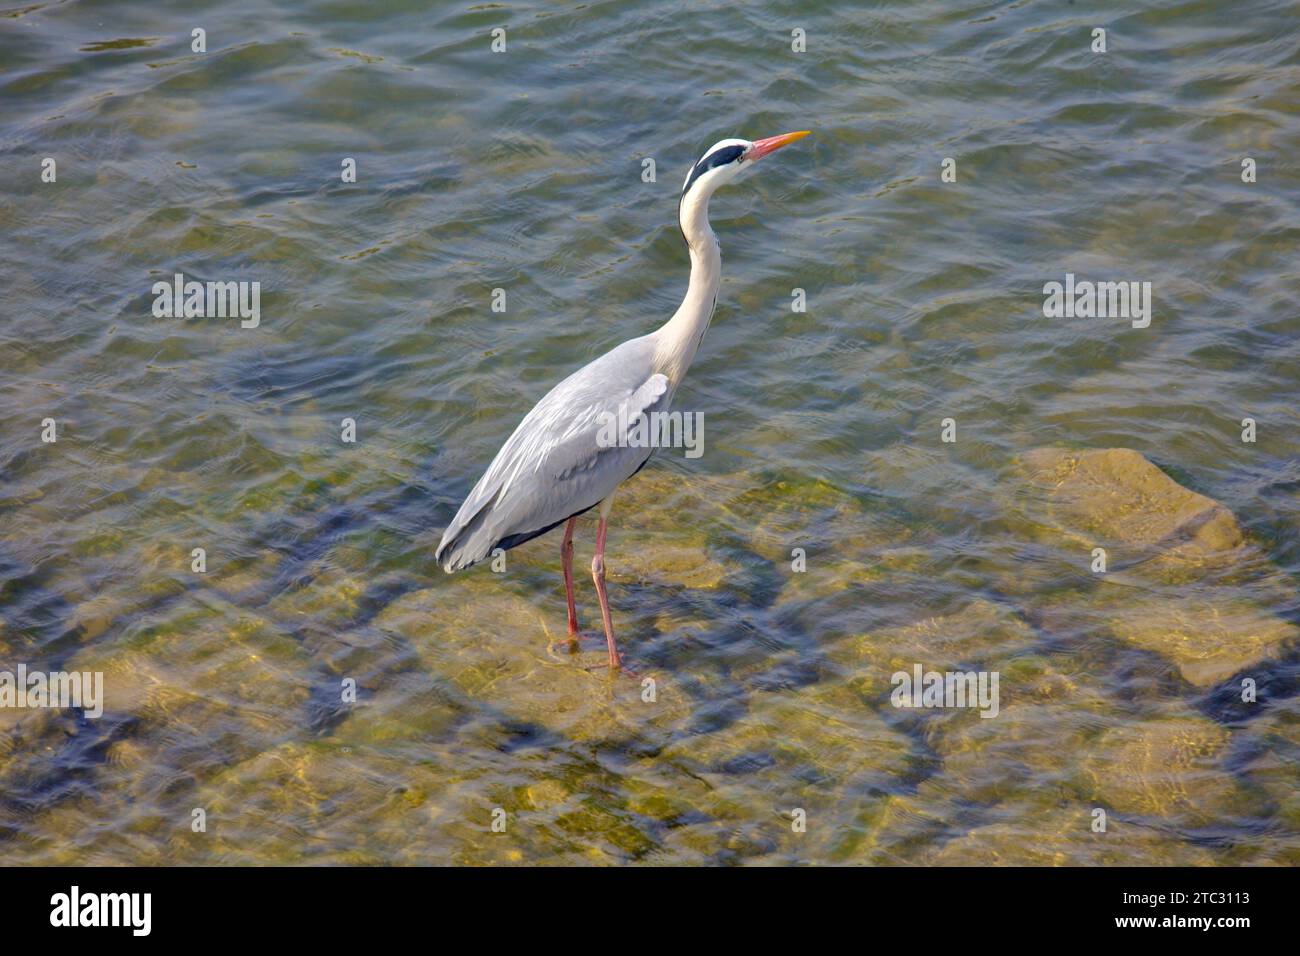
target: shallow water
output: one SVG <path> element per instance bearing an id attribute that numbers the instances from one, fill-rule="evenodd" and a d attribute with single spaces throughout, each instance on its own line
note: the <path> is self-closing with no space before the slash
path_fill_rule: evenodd
<path id="1" fill-rule="evenodd" d="M 1300 95 L 1294 3 L 1152 2 L 1122 13 L 1048 2 L 750 5 L 329 3 L 207 6 L 33 3 L 0 11 L 0 73 L 4 303 L 0 331 L 0 667 L 104 672 L 105 713 L 0 710 L 0 845 L 7 863 L 1300 863 L 1300 698 L 1296 697 L 1300 503 L 1297 105 Z M 444 576 L 431 561 L 440 532 L 516 421 L 556 380 L 615 344 L 656 327 L 677 308 L 688 270 L 674 216 L 682 174 L 712 141 L 805 128 L 815 132 L 712 201 L 725 269 L 716 317 L 676 404 L 705 414 L 705 455 L 661 454 L 619 495 L 608 550 L 615 625 L 630 664 L 657 689 L 595 670 L 604 642 L 594 632 L 567 655 L 556 535 L 509 552 L 506 568 Z M 1084 488 L 1041 481 L 1024 457 L 1043 446 L 1134 450 L 1234 515 L 1241 539 L 1185 553 L 1117 518 L 1131 464 Z M 914 666 L 999 672 L 1000 715 L 892 707 L 890 675 Z M 178 272 L 202 280 L 261 282 L 261 321 L 154 318 L 152 284 Z M 1065 278 L 1153 283 L 1153 319 L 1044 318 L 1042 287 Z M 1151 481 L 1130 491 L 1143 516 L 1174 493 Z M 583 626 L 599 627 L 593 588 L 578 575 Z M 577 567 L 586 567 L 595 533 L 590 516 L 579 526 Z M 1095 546 L 1108 548 L 1109 570 L 1089 572 Z M 1091 52 L 1093 26 L 1107 28 L 1107 53 Z M 339 181 L 343 157 L 357 160 L 357 183 Z M 207 53 L 190 52 L 192 28 L 207 30 Z M 357 443 L 340 442 L 341 419 L 356 420 Z M 940 181 L 943 158 L 956 158 L 957 182 Z M 497 26 L 507 27 L 506 53 L 488 48 Z M 491 312 L 492 289 L 507 290 L 507 312 Z"/>

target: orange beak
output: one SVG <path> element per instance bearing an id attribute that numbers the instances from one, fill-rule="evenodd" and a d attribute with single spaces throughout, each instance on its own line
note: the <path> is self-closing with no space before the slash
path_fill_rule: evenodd
<path id="1" fill-rule="evenodd" d="M 755 161 L 789 144 L 807 136 L 810 131 L 795 131 L 755 141 L 746 153 L 746 158 Z"/>

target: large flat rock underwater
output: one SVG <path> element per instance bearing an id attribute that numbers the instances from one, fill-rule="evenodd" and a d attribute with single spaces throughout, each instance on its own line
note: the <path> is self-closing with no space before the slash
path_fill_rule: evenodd
<path id="1" fill-rule="evenodd" d="M 1279 597 L 1289 591 L 1283 575 L 1258 545 L 1248 539 L 1236 517 L 1224 505 L 1179 484 L 1141 454 L 1130 449 L 1074 450 L 1044 447 L 1025 454 L 1020 463 L 1025 492 L 1017 507 L 1033 539 L 1072 554 L 1078 587 L 1027 597 L 1026 606 L 1046 630 L 1096 630 L 1169 661 L 1184 681 L 1205 689 L 1291 652 L 1300 636 L 1300 629 L 1273 613 Z"/>

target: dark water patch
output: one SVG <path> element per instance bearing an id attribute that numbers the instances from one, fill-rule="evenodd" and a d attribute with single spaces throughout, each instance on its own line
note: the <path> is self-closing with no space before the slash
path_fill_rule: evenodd
<path id="1" fill-rule="evenodd" d="M 53 661 L 68 653 L 71 640 L 75 635 L 75 629 L 68 627 L 73 607 L 63 594 L 57 590 L 55 566 L 48 562 L 39 567 L 34 567 L 7 554 L 0 549 L 0 617 L 12 631 L 14 636 L 19 636 L 29 650 L 38 652 L 44 661 Z"/>
<path id="2" fill-rule="evenodd" d="M 780 661 L 775 667 L 753 679 L 749 684 L 754 690 L 762 692 L 776 692 L 789 691 L 818 684 L 829 671 L 825 659 Z"/>
<path id="3" fill-rule="evenodd" d="M 552 749 L 563 745 L 564 739 L 546 727 L 532 723 L 504 719 L 494 727 L 499 738 L 495 748 L 500 752 L 510 754 Z"/>
<path id="4" fill-rule="evenodd" d="M 777 762 L 774 756 L 765 752 L 748 752 L 736 756 L 715 765 L 711 768 L 713 772 L 731 775 L 753 773 L 760 770 L 775 766 Z"/>
<path id="5" fill-rule="evenodd" d="M 1226 725 L 1245 725 L 1266 715 L 1270 707 L 1300 696 L 1300 648 L 1291 648 L 1289 654 L 1283 658 L 1264 662 L 1243 670 L 1212 689 L 1196 702 L 1197 709 L 1206 716 Z M 1253 682 L 1253 700 L 1245 700 L 1246 690 L 1244 683 L 1247 679 Z"/>
<path id="6" fill-rule="evenodd" d="M 129 738 L 137 732 L 138 724 L 133 718 L 107 713 L 97 719 L 88 719 L 76 710 L 51 712 L 50 719 L 36 723 L 38 736 L 27 742 L 21 765 L 10 767 L 5 779 L 6 801 L 31 813 L 47 811 L 68 800 L 96 798 L 104 789 L 96 784 L 109 747 L 115 742 Z M 32 759 L 37 748 L 41 753 L 40 759 Z"/>
<path id="7" fill-rule="evenodd" d="M 300 404 L 328 397 L 336 401 L 359 390 L 370 378 L 364 358 L 354 352 L 330 355 L 313 354 L 304 355 L 281 351 L 274 354 L 257 354 L 244 357 L 237 366 L 228 370 L 221 387 L 223 391 L 229 390 L 237 400 L 253 403 L 270 402 L 287 411 Z M 357 400 L 355 396 L 351 400 L 355 406 Z"/>
<path id="8" fill-rule="evenodd" d="M 698 700 L 686 732 L 694 734 L 718 733 L 744 718 L 747 709 L 745 702 L 738 697 L 717 698 Z"/>
<path id="9" fill-rule="evenodd" d="M 5 267 L 12 378 L 0 399 L 0 612 L 3 655 L 115 666 L 133 723 L 121 738 L 53 715 L 0 758 L 0 837 L 13 864 L 47 863 L 77 813 L 101 820 L 58 859 L 243 861 L 505 862 L 501 841 L 477 841 L 460 818 L 533 785 L 540 825 L 518 862 L 925 862 L 1007 847 L 1052 846 L 1052 862 L 1095 863 L 1095 838 L 1055 829 L 1100 756 L 1132 761 L 1184 734 L 1207 752 L 1204 764 L 1166 768 L 1172 787 L 1220 798 L 1218 826 L 1197 826 L 1190 810 L 1125 815 L 1150 841 L 1149 862 L 1221 863 L 1294 858 L 1285 769 L 1267 750 L 1288 734 L 1298 660 L 1288 649 L 1210 687 L 1191 687 L 1165 657 L 1125 643 L 1082 541 L 1027 508 L 1009 464 L 1034 446 L 1135 447 L 1233 512 L 1273 568 L 1254 583 L 1254 565 L 1214 572 L 1216 593 L 1300 625 L 1300 498 L 1289 470 L 1295 288 L 1285 255 L 1296 239 L 1296 169 L 1275 157 L 1292 123 L 1284 8 L 1190 3 L 1124 16 L 1110 26 L 1111 52 L 1094 55 L 1071 7 L 1018 3 L 995 11 L 899 6 L 884 16 L 814 3 L 803 9 L 810 54 L 790 53 L 775 7 L 691 9 L 686 35 L 669 12 L 614 5 L 572 8 L 510 27 L 510 55 L 489 51 L 493 9 L 434 13 L 435 42 L 417 4 L 280 11 L 280 38 L 233 11 L 210 10 L 208 55 L 190 55 L 184 32 L 156 40 L 140 9 L 111 1 L 4 10 L 45 27 L 0 35 L 6 105 L 0 148 L 19 163 L 3 198 L 22 235 Z M 709 450 L 635 511 L 679 551 L 611 584 L 616 629 L 632 664 L 659 677 L 663 710 L 648 712 L 540 650 L 564 625 L 555 537 L 511 555 L 510 574 L 446 577 L 430 565 L 436 536 L 531 401 L 604 347 L 658 327 L 680 302 L 687 266 L 673 216 L 683 175 L 713 141 L 810 126 L 815 133 L 713 199 L 725 270 L 716 318 L 681 392 L 683 407 L 711 415 Z M 1054 715 L 1055 748 L 937 748 L 950 728 L 901 716 L 879 689 L 891 652 L 926 658 L 971 613 L 989 615 L 952 657 L 1009 674 L 1002 693 Z M 264 281 L 263 326 L 230 334 L 195 321 L 160 325 L 149 314 L 150 271 L 183 258 L 202 278 Z M 1042 284 L 1069 271 L 1083 278 L 1152 280 L 1153 326 L 1042 316 Z M 219 853 L 188 847 L 138 821 L 186 815 L 199 793 L 261 808 Z M 826 801 L 818 827 L 844 841 L 790 843 L 784 807 L 791 783 Z M 1110 551 L 1109 586 L 1158 612 L 1165 596 L 1129 593 L 1160 566 L 1123 548 Z M 209 576 L 190 575 L 180 560 L 196 535 L 209 545 Z M 600 644 L 588 573 L 579 563 L 580 615 Z M 45 413 L 70 426 L 51 449 L 31 441 Z M 370 707 L 340 707 L 342 677 L 353 675 Z M 1262 424 L 1258 445 L 1237 442 L 1234 423 L 1248 413 Z M 358 446 L 337 441 L 342 416 L 358 417 Z M 1260 681 L 1254 710 L 1235 693 L 1243 675 Z M 1258 183 L 1239 180 L 1245 154 L 1260 161 Z M 58 182 L 39 181 L 43 156 L 58 158 Z M 808 549 L 808 574 L 789 569 L 793 546 Z M 952 416 L 959 441 L 939 444 L 939 421 Z M 339 180 L 342 157 L 358 159 L 358 182 Z M 943 157 L 956 158 L 957 182 L 939 179 Z M 766 49 L 780 69 L 755 68 L 754 49 Z M 791 311 L 792 288 L 805 289 L 807 312 Z"/>
<path id="10" fill-rule="evenodd" d="M 152 46 L 159 42 L 160 38 L 154 37 L 150 38 L 123 38 L 106 41 L 100 41 L 84 45 L 79 48 L 81 52 L 100 52 L 133 49 Z"/>

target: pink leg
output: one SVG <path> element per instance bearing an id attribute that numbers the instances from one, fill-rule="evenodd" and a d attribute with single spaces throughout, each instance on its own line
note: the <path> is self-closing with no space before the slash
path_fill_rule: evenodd
<path id="1" fill-rule="evenodd" d="M 599 521 L 595 554 L 592 563 L 592 573 L 599 600 L 607 642 L 610 670 L 621 668 L 621 660 L 617 650 L 612 627 L 612 622 L 605 584 L 605 571 L 603 557 L 606 539 L 607 521 L 603 512 Z"/>
<path id="2" fill-rule="evenodd" d="M 577 516 L 569 519 L 565 529 L 562 545 L 562 564 L 566 593 L 568 616 L 568 632 L 571 639 L 575 638 L 578 634 L 578 622 L 576 613 L 572 566 L 574 546 L 573 541 L 573 535 Z"/>

